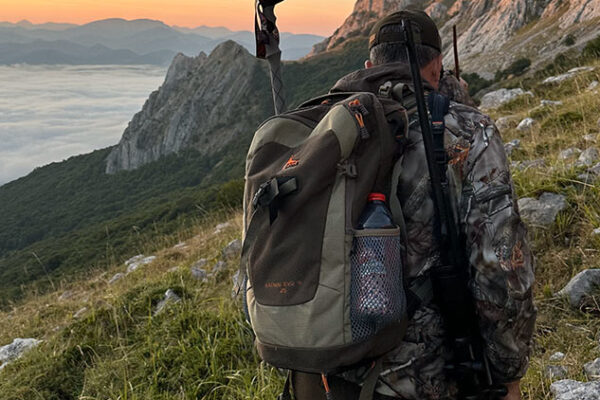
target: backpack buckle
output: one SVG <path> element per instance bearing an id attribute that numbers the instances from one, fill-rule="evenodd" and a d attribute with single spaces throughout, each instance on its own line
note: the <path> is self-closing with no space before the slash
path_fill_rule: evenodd
<path id="1" fill-rule="evenodd" d="M 350 178 L 356 178 L 358 175 L 357 169 L 355 164 L 347 161 L 346 162 L 340 163 L 337 166 L 339 172 L 343 175 L 345 175 Z"/>

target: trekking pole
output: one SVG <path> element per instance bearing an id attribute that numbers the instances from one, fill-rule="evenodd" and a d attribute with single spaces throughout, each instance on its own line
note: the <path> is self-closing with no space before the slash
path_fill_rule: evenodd
<path id="1" fill-rule="evenodd" d="M 276 25 L 276 17 L 274 11 L 274 6 L 284 0 L 256 0 L 255 9 L 255 33 L 257 53 L 257 58 L 266 59 L 269 63 L 271 79 L 273 98 L 276 116 L 286 111 L 286 107 L 281 69 L 281 51 L 279 47 L 280 39 L 279 31 Z"/>
<path id="2" fill-rule="evenodd" d="M 453 46 L 454 52 L 455 70 L 455 74 L 456 78 L 460 81 L 460 73 L 459 60 L 458 51 L 457 34 L 457 30 L 456 25 L 453 25 Z"/>
<path id="3" fill-rule="evenodd" d="M 472 297 L 468 288 L 469 266 L 464 250 L 450 199 L 449 185 L 446 173 L 447 167 L 447 158 L 444 145 L 444 115 L 448 112 L 449 102 L 447 97 L 435 92 L 430 93 L 428 97 L 432 122 L 430 123 L 411 24 L 407 19 L 402 22 L 419 118 L 430 178 L 435 215 L 434 234 L 439 242 L 440 252 L 439 264 L 432 267 L 431 276 L 435 299 L 441 310 L 448 339 L 454 351 L 452 363 L 446 366 L 447 370 L 457 382 L 460 400 L 499 400 L 507 394 L 506 386 L 493 382 L 488 360 L 483 351 L 483 343 L 477 327 L 477 318 Z"/>

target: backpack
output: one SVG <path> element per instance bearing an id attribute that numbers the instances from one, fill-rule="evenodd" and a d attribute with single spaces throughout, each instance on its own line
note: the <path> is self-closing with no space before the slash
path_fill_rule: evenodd
<path id="1" fill-rule="evenodd" d="M 407 323 L 407 306 L 402 270 L 400 228 L 380 230 L 355 230 L 356 224 L 371 192 L 386 193 L 394 203 L 392 209 L 400 209 L 394 192 L 390 197 L 393 166 L 408 128 L 407 112 L 399 102 L 379 97 L 371 92 L 333 93 L 308 101 L 296 110 L 267 119 L 257 130 L 247 155 L 244 198 L 244 235 L 240 272 L 248 274 L 245 288 L 245 304 L 256 338 L 256 347 L 262 359 L 275 367 L 312 373 L 331 374 L 369 360 L 377 359 L 401 343 Z M 373 238 L 390 250 L 381 255 L 388 279 L 379 283 L 390 299 L 386 316 L 374 321 L 356 310 L 357 287 L 356 264 L 361 262 L 361 249 Z"/>

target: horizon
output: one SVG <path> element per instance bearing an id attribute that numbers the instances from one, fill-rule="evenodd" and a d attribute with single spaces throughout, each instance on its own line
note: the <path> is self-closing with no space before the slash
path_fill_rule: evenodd
<path id="1" fill-rule="evenodd" d="M 161 20 L 149 18 L 134 18 L 130 19 L 119 17 L 109 17 L 89 21 L 82 23 L 77 23 L 60 21 L 32 22 L 27 19 L 23 19 L 16 21 L 0 20 L 0 24 L 6 23 L 16 25 L 27 23 L 35 26 L 39 26 L 47 24 L 83 26 L 95 22 L 111 20 L 123 20 L 128 22 L 139 21 L 150 21 L 159 22 L 171 27 L 191 29 L 205 28 L 214 29 L 226 29 L 232 32 L 253 32 L 253 29 L 246 29 L 236 30 L 223 25 L 208 25 L 204 24 L 193 26 L 173 25 Z M 281 28 L 281 33 L 290 33 L 296 35 L 313 35 L 327 37 L 330 35 L 321 35 L 311 32 L 292 32 Z"/>
<path id="2" fill-rule="evenodd" d="M 146 1 L 132 0 L 100 6 L 87 0 L 60 0 L 50 5 L 39 0 L 25 0 L 17 4 L 9 4 L 7 0 L 0 0 L 0 5 L 3 9 L 2 21 L 14 24 L 24 21 L 37 25 L 48 23 L 84 25 L 95 21 L 115 18 L 129 20 L 146 19 L 160 21 L 170 26 L 193 28 L 201 26 L 214 27 L 223 27 L 233 31 L 254 31 L 254 2 L 247 0 L 230 0 L 226 3 L 209 3 L 205 0 L 194 2 L 186 0 L 174 0 L 175 4 L 166 11 L 160 1 L 152 0 Z M 288 0 L 278 4 L 276 11 L 281 32 L 297 34 L 312 34 L 329 37 L 344 21 L 352 11 L 356 0 L 329 0 L 326 5 L 317 0 Z"/>

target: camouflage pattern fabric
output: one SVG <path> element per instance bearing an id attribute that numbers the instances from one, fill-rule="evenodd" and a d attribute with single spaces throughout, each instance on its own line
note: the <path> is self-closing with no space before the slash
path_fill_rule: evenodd
<path id="1" fill-rule="evenodd" d="M 470 106 L 474 107 L 475 103 L 470 96 L 467 89 L 463 85 L 456 77 L 453 71 L 444 71 L 439 83 L 438 91 L 443 94 L 447 96 L 450 100 Z"/>
<path id="2" fill-rule="evenodd" d="M 506 383 L 520 379 L 527 369 L 536 313 L 533 303 L 532 287 L 534 282 L 533 258 L 528 246 L 526 229 L 520 218 L 502 139 L 492 120 L 472 107 L 453 102 L 446 118 L 446 146 L 449 162 L 448 173 L 460 226 L 466 237 L 466 247 L 471 269 L 470 287 L 476 302 L 480 329 L 495 380 Z M 435 304 L 429 304 L 418 310 L 410 324 L 403 344 L 386 356 L 377 392 L 395 398 L 427 400 L 455 399 L 456 387 L 445 375 L 444 365 L 451 355 L 451 350 L 445 346 L 442 317 Z M 407 263 L 404 273 L 408 281 L 425 273 L 438 262 L 439 248 L 433 236 L 432 222 L 434 214 L 425 154 L 418 120 L 413 116 L 402 161 L 403 168 L 399 182 L 398 193 L 404 212 L 408 236 Z M 348 90 L 356 86 L 363 87 L 366 80 L 376 87 L 393 76 L 406 76 L 407 70 L 399 71 L 397 66 L 388 65 L 360 71 L 339 81 L 334 90 Z M 364 371 L 356 370 L 343 375 L 348 381 L 361 382 Z"/>

